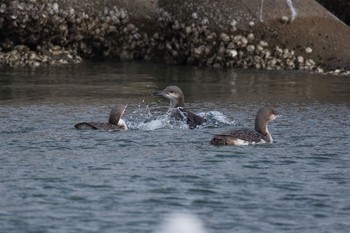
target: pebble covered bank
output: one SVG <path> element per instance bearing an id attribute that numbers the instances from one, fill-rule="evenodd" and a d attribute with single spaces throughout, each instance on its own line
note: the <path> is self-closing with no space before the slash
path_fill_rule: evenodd
<path id="1" fill-rule="evenodd" d="M 219 68 L 250 68 L 276 70 L 304 70 L 316 72 L 347 73 L 342 70 L 325 71 L 323 67 L 307 56 L 297 54 L 297 52 L 282 45 L 272 45 L 267 41 L 254 34 L 255 22 L 244 22 L 249 29 L 244 31 L 237 30 L 237 21 L 233 20 L 223 25 L 224 30 L 211 30 L 208 26 L 210 22 L 207 18 L 201 18 L 194 12 L 186 22 L 177 19 L 168 12 L 161 8 L 157 8 L 153 20 L 152 30 L 146 30 L 131 20 L 128 11 L 113 4 L 103 6 L 99 9 L 89 10 L 71 7 L 66 7 L 55 1 L 14 0 L 12 1 L 1 1 L 0 6 L 0 66 L 34 66 L 62 65 L 82 62 L 91 59 L 135 60 L 160 61 L 172 64 L 186 64 Z M 288 24 L 290 19 L 281 17 L 281 23 Z M 311 47 L 307 47 L 304 54 L 309 54 L 313 52 Z"/>

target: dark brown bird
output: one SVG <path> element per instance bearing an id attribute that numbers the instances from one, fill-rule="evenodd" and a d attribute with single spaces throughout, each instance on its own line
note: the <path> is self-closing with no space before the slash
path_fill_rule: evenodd
<path id="1" fill-rule="evenodd" d="M 110 113 L 108 122 L 104 123 L 92 122 L 85 122 L 77 123 L 77 124 L 73 126 L 77 129 L 94 129 L 110 131 L 120 131 L 127 130 L 128 128 L 124 120 L 121 119 L 126 107 L 126 105 L 119 104 L 112 108 L 112 109 Z"/>
<path id="2" fill-rule="evenodd" d="M 170 100 L 170 106 L 168 111 L 171 117 L 173 117 L 177 120 L 183 120 L 186 122 L 190 129 L 193 129 L 207 121 L 203 118 L 185 109 L 184 108 L 184 95 L 182 91 L 179 87 L 175 86 L 168 86 L 163 90 L 154 92 L 153 95 L 158 96 L 162 96 Z"/>
<path id="3" fill-rule="evenodd" d="M 267 126 L 269 122 L 274 120 L 278 114 L 276 111 L 268 107 L 264 107 L 258 111 L 255 120 L 255 130 L 246 129 L 242 129 L 234 130 L 215 135 L 210 142 L 213 145 L 244 145 L 255 144 L 268 143 L 272 143 L 273 141 L 272 137 L 268 130 Z"/>

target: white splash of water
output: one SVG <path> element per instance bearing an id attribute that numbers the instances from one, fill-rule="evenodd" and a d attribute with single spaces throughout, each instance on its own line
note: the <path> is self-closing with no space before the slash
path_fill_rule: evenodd
<path id="1" fill-rule="evenodd" d="M 188 128 L 187 124 L 183 121 L 179 121 L 172 118 L 168 115 L 167 114 L 156 117 L 155 119 L 148 119 L 147 121 L 141 122 L 136 122 L 133 126 L 133 128 L 142 130 L 151 131 L 164 128 L 168 128 L 175 129 L 173 128 L 180 129 L 188 129 Z"/>
<path id="2" fill-rule="evenodd" d="M 162 121 L 158 119 L 154 120 L 152 120 L 148 122 L 143 122 L 138 124 L 135 128 L 143 130 L 153 131 L 154 130 L 159 129 L 164 127 L 164 125 L 163 121 Z"/>
<path id="3" fill-rule="evenodd" d="M 135 129 L 148 131 L 152 131 L 160 129 L 188 129 L 188 124 L 187 126 L 185 119 L 184 121 L 175 119 L 171 117 L 168 113 L 161 113 L 161 115 L 158 115 L 158 112 L 154 114 L 150 110 L 149 106 L 143 106 L 139 105 L 134 111 L 129 114 L 126 114 L 125 119 L 124 119 L 130 129 Z M 234 125 L 236 122 L 230 119 L 222 113 L 218 111 L 210 111 L 208 112 L 204 112 L 196 113 L 200 116 L 206 119 L 208 121 L 201 127 L 206 127 L 221 124 L 225 124 Z"/>
<path id="4" fill-rule="evenodd" d="M 201 113 L 197 114 L 205 118 L 210 122 L 220 123 L 234 125 L 235 123 L 235 121 L 230 119 L 222 113 L 219 111 L 210 111 L 206 113 Z"/>
<path id="5" fill-rule="evenodd" d="M 168 216 L 160 226 L 158 230 L 155 231 L 155 233 L 206 233 L 206 232 L 202 223 L 199 219 L 199 218 L 192 214 L 184 213 L 176 213 Z"/>

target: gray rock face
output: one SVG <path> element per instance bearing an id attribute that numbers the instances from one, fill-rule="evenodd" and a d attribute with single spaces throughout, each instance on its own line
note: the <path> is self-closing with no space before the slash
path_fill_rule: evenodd
<path id="1" fill-rule="evenodd" d="M 350 28 L 342 22 L 314 0 L 283 0 L 279 1 L 267 0 L 254 1 L 232 0 L 203 1 L 199 4 L 195 1 L 170 1 L 160 0 L 158 4 L 176 17 L 186 21 L 191 20 L 190 17 L 194 11 L 200 17 L 208 18 L 211 23 L 208 27 L 218 30 L 229 30 L 229 22 L 236 22 L 235 27 L 239 32 L 244 31 L 251 31 L 257 37 L 268 41 L 271 46 L 281 46 L 293 50 L 301 56 L 307 56 L 319 63 L 329 68 L 334 69 L 339 67 L 344 68 L 349 68 L 350 64 Z M 312 53 L 306 53 L 305 48 L 312 48 Z M 247 26 L 252 22 L 251 27 Z"/>

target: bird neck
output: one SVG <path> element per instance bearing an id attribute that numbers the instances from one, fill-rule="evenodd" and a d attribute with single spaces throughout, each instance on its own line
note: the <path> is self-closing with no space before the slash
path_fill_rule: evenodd
<path id="1" fill-rule="evenodd" d="M 112 113 L 109 117 L 109 119 L 108 123 L 116 125 L 118 125 L 118 123 L 119 119 L 116 119 L 116 118 Z"/>
<path id="2" fill-rule="evenodd" d="M 184 107 L 184 100 L 181 96 L 180 98 L 173 100 L 170 101 L 170 108 Z"/>
<path id="3" fill-rule="evenodd" d="M 271 135 L 268 130 L 268 129 L 267 125 L 268 126 L 267 122 L 261 119 L 256 118 L 255 123 L 255 130 L 261 134 L 266 138 L 267 142 L 272 142 L 273 140 Z"/>
<path id="4" fill-rule="evenodd" d="M 268 132 L 267 126 L 267 122 L 263 120 L 258 118 L 259 117 L 256 117 L 255 122 L 255 130 L 260 133 L 264 135 L 266 135 Z"/>

